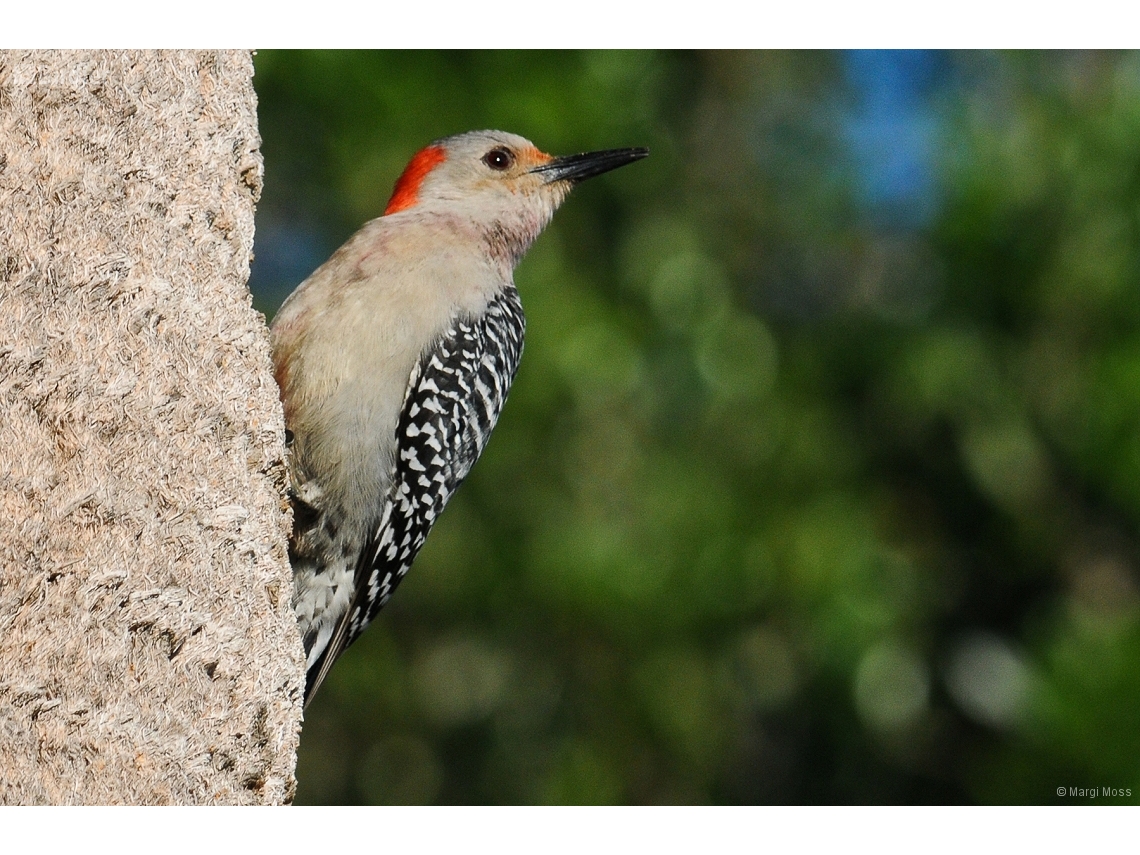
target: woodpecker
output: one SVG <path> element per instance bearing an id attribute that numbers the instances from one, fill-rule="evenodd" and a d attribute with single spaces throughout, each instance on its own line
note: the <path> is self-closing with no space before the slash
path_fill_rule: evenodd
<path id="1" fill-rule="evenodd" d="M 294 577 L 293 603 L 307 656 L 306 706 L 340 655 L 370 623 L 407 572 L 434 522 L 484 449 L 517 371 L 526 323 L 512 271 L 576 183 L 643 158 L 648 149 L 632 147 L 552 158 L 518 135 L 495 131 L 475 131 L 438 140 L 416 153 L 398 179 L 383 215 L 365 224 L 285 300 L 271 325 L 272 356 L 284 407 L 294 525 L 289 551 Z"/>

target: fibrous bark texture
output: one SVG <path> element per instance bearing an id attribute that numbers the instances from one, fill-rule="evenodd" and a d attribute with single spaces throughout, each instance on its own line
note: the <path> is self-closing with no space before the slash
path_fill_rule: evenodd
<path id="1" fill-rule="evenodd" d="M 262 169 L 249 53 L 237 52 L 0 52 L 0 803 L 279 803 L 292 798 L 304 662 L 290 603 L 282 414 L 270 367 L 268 334 L 246 288 Z"/>

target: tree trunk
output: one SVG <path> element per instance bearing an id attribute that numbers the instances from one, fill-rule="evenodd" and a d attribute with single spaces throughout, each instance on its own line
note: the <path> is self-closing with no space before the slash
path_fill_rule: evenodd
<path id="1" fill-rule="evenodd" d="M 305 665 L 290 603 L 282 414 L 270 366 L 268 332 L 246 288 L 262 169 L 250 54 L 239 52 L 0 52 L 0 801 L 7 803 L 278 803 L 292 799 Z"/>

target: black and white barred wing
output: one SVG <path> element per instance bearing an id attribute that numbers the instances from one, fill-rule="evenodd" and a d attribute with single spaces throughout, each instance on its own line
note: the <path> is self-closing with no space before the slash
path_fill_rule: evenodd
<path id="1" fill-rule="evenodd" d="M 397 429 L 398 456 L 391 490 L 383 503 L 379 519 L 356 567 L 354 600 L 323 655 L 311 666 L 306 696 L 311 697 L 338 655 L 357 638 L 386 602 L 411 565 L 438 517 L 485 447 L 517 371 L 523 344 L 525 322 L 517 290 L 510 286 L 494 299 L 479 318 L 460 318 L 423 358 L 412 374 Z"/>

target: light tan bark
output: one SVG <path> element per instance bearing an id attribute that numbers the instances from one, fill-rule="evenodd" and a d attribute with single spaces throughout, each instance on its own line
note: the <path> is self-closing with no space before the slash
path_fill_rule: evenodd
<path id="1" fill-rule="evenodd" d="M 0 801 L 7 803 L 279 803 L 292 798 L 304 661 L 290 603 L 282 414 L 272 376 L 265 320 L 253 310 L 246 285 L 262 169 L 250 54 L 242 52 L 0 52 Z"/>

